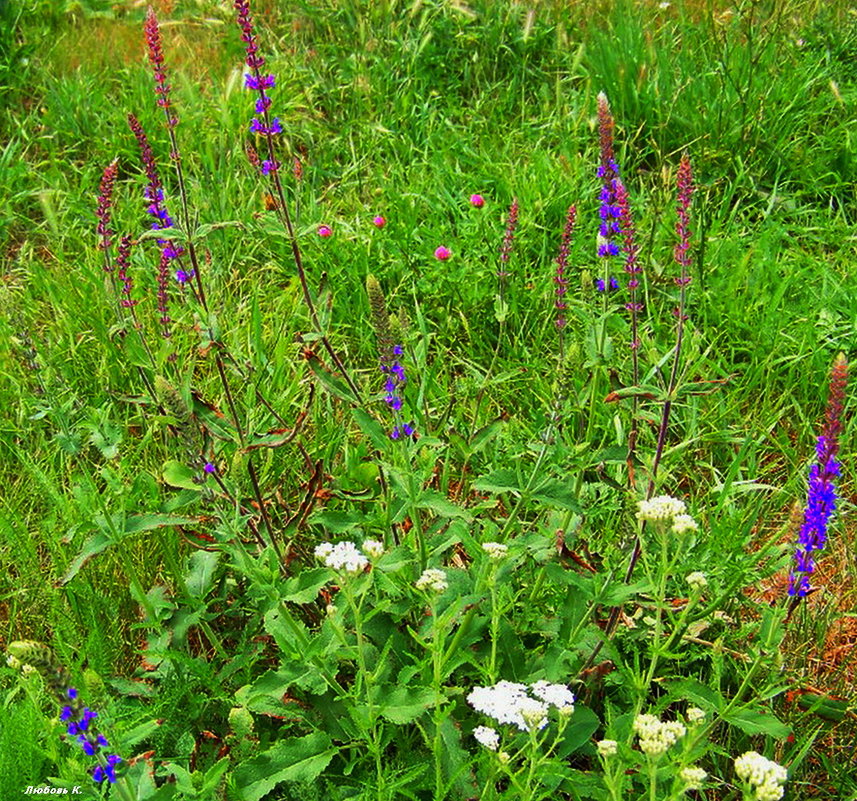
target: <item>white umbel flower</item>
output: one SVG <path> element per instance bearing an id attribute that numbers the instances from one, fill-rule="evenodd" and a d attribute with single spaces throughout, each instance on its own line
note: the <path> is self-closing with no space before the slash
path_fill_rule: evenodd
<path id="1" fill-rule="evenodd" d="M 705 711 L 697 707 L 688 707 L 685 714 L 689 723 L 694 724 L 699 723 L 704 719 L 706 714 Z"/>
<path id="2" fill-rule="evenodd" d="M 683 768 L 680 772 L 680 777 L 685 784 L 687 790 L 699 790 L 707 776 L 706 771 L 698 767 L 692 766 Z"/>
<path id="3" fill-rule="evenodd" d="M 517 726 L 521 731 L 528 731 L 532 729 L 540 729 L 547 725 L 549 706 L 543 701 L 533 698 L 527 694 L 527 688 L 524 684 L 506 681 L 501 681 L 494 685 L 487 687 L 476 687 L 467 695 L 467 701 L 475 710 L 492 718 L 500 724 L 509 724 Z"/>
<path id="4" fill-rule="evenodd" d="M 753 750 L 743 754 L 734 760 L 735 769 L 737 776 L 755 787 L 757 801 L 777 801 L 782 798 L 784 791 L 783 785 L 787 779 L 787 770 L 774 761 L 768 759 Z"/>
<path id="5" fill-rule="evenodd" d="M 428 568 L 422 574 L 415 583 L 416 589 L 423 591 L 431 591 L 439 594 L 445 591 L 448 586 L 446 579 L 446 573 L 442 570 L 434 568 Z"/>
<path id="6" fill-rule="evenodd" d="M 565 684 L 552 684 L 546 681 L 540 680 L 531 685 L 531 693 L 544 702 L 557 708 L 561 713 L 570 714 L 574 711 L 574 696 Z"/>
<path id="7" fill-rule="evenodd" d="M 369 563 L 366 557 L 353 542 L 345 541 L 334 545 L 328 542 L 320 544 L 315 550 L 316 557 L 323 560 L 326 566 L 338 571 L 343 571 L 350 574 L 356 574 L 362 572 Z"/>
<path id="8" fill-rule="evenodd" d="M 605 757 L 605 758 L 616 754 L 618 749 L 618 741 L 607 739 L 596 742 L 596 747 L 600 756 Z"/>
<path id="9" fill-rule="evenodd" d="M 380 557 L 384 554 L 384 546 L 382 542 L 375 540 L 365 540 L 362 545 L 362 550 L 369 558 L 376 559 Z"/>
<path id="10" fill-rule="evenodd" d="M 662 722 L 656 716 L 649 714 L 641 714 L 636 717 L 633 726 L 634 731 L 638 734 L 640 751 L 650 756 L 657 757 L 663 754 L 681 737 L 687 732 L 684 725 L 678 721 Z"/>
<path id="11" fill-rule="evenodd" d="M 685 514 L 686 508 L 684 502 L 673 497 L 664 495 L 665 496 L 657 496 L 648 500 L 643 500 L 638 503 L 638 511 L 637 515 L 638 519 L 653 522 L 673 520 L 676 516 Z"/>
<path id="12" fill-rule="evenodd" d="M 707 579 L 704 573 L 700 571 L 694 571 L 687 575 L 685 579 L 691 589 L 698 592 L 702 592 L 708 585 Z"/>
<path id="13" fill-rule="evenodd" d="M 478 726 L 473 731 L 474 738 L 482 745 L 492 751 L 497 751 L 499 746 L 500 738 L 498 733 L 494 728 L 483 726 Z"/>
<path id="14" fill-rule="evenodd" d="M 487 542 L 482 544 L 482 548 L 492 561 L 498 561 L 504 558 L 508 552 L 508 546 L 504 544 L 495 542 Z"/>

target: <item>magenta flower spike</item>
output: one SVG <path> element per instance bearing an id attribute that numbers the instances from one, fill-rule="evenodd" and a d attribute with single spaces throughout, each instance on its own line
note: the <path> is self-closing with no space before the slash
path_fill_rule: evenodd
<path id="1" fill-rule="evenodd" d="M 97 204 L 96 216 L 98 220 L 97 231 L 99 239 L 98 248 L 105 251 L 110 249 L 113 232 L 110 228 L 113 190 L 118 170 L 118 161 L 114 160 L 105 169 L 102 176 Z M 110 271 L 112 266 L 108 257 L 105 261 L 104 271 Z"/>
<path id="2" fill-rule="evenodd" d="M 168 125 L 171 129 L 176 126 L 178 121 L 176 116 L 171 113 L 170 87 L 167 81 L 166 73 L 164 69 L 164 58 L 158 21 L 154 11 L 150 5 L 147 12 L 144 30 L 149 60 L 152 66 L 155 82 L 155 91 L 157 98 L 157 105 L 164 110 Z"/>

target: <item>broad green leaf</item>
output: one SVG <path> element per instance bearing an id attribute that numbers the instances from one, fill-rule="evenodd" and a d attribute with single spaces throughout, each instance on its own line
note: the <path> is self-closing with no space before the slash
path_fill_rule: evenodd
<path id="1" fill-rule="evenodd" d="M 320 732 L 315 732 L 301 738 L 289 738 L 278 741 L 274 746 L 256 757 L 240 765 L 234 773 L 235 783 L 239 790 L 239 796 L 242 801 L 258 801 L 266 795 L 278 784 L 288 781 L 310 782 L 317 778 L 328 765 L 337 751 L 327 734 Z"/>
<path id="2" fill-rule="evenodd" d="M 726 722 L 739 728 L 747 734 L 752 735 L 764 734 L 779 739 L 785 739 L 791 733 L 791 728 L 782 722 L 772 714 L 758 710 L 748 709 L 735 711 L 723 717 Z"/>
<path id="3" fill-rule="evenodd" d="M 327 568 L 322 567 L 303 571 L 297 576 L 291 578 L 286 581 L 281 591 L 280 600 L 285 603 L 306 604 L 310 603 L 316 599 L 321 588 L 331 581 L 333 573 Z"/>
<path id="4" fill-rule="evenodd" d="M 352 414 L 360 429 L 369 439 L 375 448 L 383 452 L 389 449 L 391 440 L 388 434 L 378 421 L 361 408 L 356 407 L 352 409 Z"/>
<path id="5" fill-rule="evenodd" d="M 445 495 L 433 490 L 426 490 L 420 495 L 416 505 L 419 508 L 423 508 L 428 509 L 445 518 L 462 518 L 466 520 L 472 520 L 471 516 L 462 508 L 448 499 Z"/>
<path id="6" fill-rule="evenodd" d="M 496 494 L 507 492 L 520 492 L 519 480 L 515 472 L 509 469 L 498 469 L 486 476 L 477 479 L 474 483 L 474 488 L 480 491 Z"/>
<path id="7" fill-rule="evenodd" d="M 162 475 L 165 482 L 172 486 L 184 489 L 193 489 L 201 492 L 201 487 L 196 472 L 189 467 L 175 460 L 170 460 L 164 464 L 162 471 Z"/>
<path id="8" fill-rule="evenodd" d="M 75 557 L 61 580 L 61 584 L 66 584 L 74 578 L 85 563 L 94 556 L 102 552 L 115 543 L 115 540 L 108 534 L 104 532 L 99 532 L 90 536 L 85 542 L 79 554 Z"/>
<path id="9" fill-rule="evenodd" d="M 189 572 L 185 580 L 185 585 L 190 595 L 201 600 L 209 591 L 213 583 L 218 561 L 220 557 L 220 553 L 216 551 L 197 550 L 189 558 L 190 567 Z"/>
<path id="10" fill-rule="evenodd" d="M 418 717 L 435 702 L 435 694 L 432 689 L 424 687 L 407 687 L 399 685 L 385 697 L 385 702 L 381 709 L 381 715 L 390 722 L 399 725 L 408 724 Z"/>
<path id="11" fill-rule="evenodd" d="M 335 396 L 343 400 L 356 406 L 359 405 L 359 400 L 347 383 L 346 381 L 330 372 L 321 361 L 314 353 L 309 352 L 304 354 L 308 365 L 311 370 L 319 380 L 323 388 Z"/>

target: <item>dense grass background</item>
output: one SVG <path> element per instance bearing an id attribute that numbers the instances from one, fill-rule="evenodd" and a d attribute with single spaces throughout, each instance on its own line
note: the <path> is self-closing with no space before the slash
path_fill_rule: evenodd
<path id="1" fill-rule="evenodd" d="M 611 307 L 593 289 L 597 204 L 595 95 L 605 90 L 617 120 L 617 157 L 634 202 L 648 279 L 642 369 L 655 375 L 672 333 L 673 178 L 682 150 L 690 152 L 698 183 L 687 363 L 692 380 L 725 380 L 722 391 L 694 398 L 677 410 L 661 481 L 666 489 L 691 497 L 711 538 L 705 558 L 743 548 L 750 535 L 760 541 L 784 523 L 794 500 L 800 500 L 826 393 L 826 373 L 836 352 L 854 356 L 857 297 L 854 284 L 857 68 L 857 16 L 847 2 L 458 2 L 259 2 L 253 6 L 270 68 L 278 77 L 274 109 L 286 126 L 285 146 L 304 163 L 304 180 L 292 189 L 304 255 L 315 282 L 326 274 L 328 330 L 369 395 L 381 391 L 364 287 L 368 272 L 380 278 L 390 308 L 408 318 L 412 381 L 419 384 L 421 433 L 455 444 L 500 416 L 508 421 L 486 449 L 470 458 L 466 447 L 445 451 L 436 480 L 440 491 L 467 499 L 473 478 L 500 464 L 531 464 L 561 379 L 569 388 L 568 425 L 582 444 L 545 469 L 553 475 L 592 475 L 624 441 L 627 421 L 615 406 L 591 402 L 628 381 L 627 326 L 621 314 L 608 317 L 613 351 L 596 353 L 591 325 Z M 174 584 L 188 546 L 175 535 L 130 537 L 61 582 L 83 542 L 110 515 L 157 508 L 171 497 L 159 479 L 172 444 L 141 423 L 138 382 L 127 368 L 95 246 L 95 195 L 103 166 L 118 156 L 116 231 L 143 232 L 142 174 L 125 118 L 130 110 L 147 125 L 170 194 L 168 147 L 153 100 L 141 33 L 144 8 L 138 3 L 0 1 L 0 488 L 0 641 L 29 638 L 52 642 L 65 661 L 104 676 L 129 676 L 139 662 L 138 602 L 128 585 Z M 244 153 L 252 104 L 242 90 L 241 53 L 229 2 L 159 3 L 192 204 L 201 224 L 231 222 L 205 239 L 213 257 L 206 279 L 224 338 L 287 420 L 299 414 L 310 379 L 294 338 L 310 328 L 284 238 L 276 231 Z M 369 449 L 343 405 L 321 395 L 310 411 L 305 443 L 338 490 L 361 490 L 375 480 L 364 471 Z M 801 622 L 789 669 L 812 672 L 805 643 L 822 644 L 829 621 L 853 606 L 854 565 L 850 519 L 853 480 L 846 469 L 835 553 L 828 571 L 832 602 Z M 608 566 L 620 566 L 626 552 L 616 549 L 623 502 L 605 483 L 584 482 L 576 541 Z M 505 212 L 514 196 L 522 207 L 509 296 L 513 315 L 486 393 L 481 390 L 497 342 L 493 308 L 497 256 Z M 552 265 L 566 209 L 577 202 L 580 221 L 573 248 L 568 363 L 557 365 Z M 215 373 L 197 356 L 193 321 L 177 309 L 173 379 L 222 404 Z M 264 482 L 295 504 L 307 477 L 294 450 L 260 453 Z M 49 769 L 50 753 L 0 747 L 0 788 Z M 840 759 L 854 732 L 815 761 L 846 798 L 849 769 Z M 143 315 L 153 313 L 155 268 L 141 259 L 134 264 Z M 30 707 L 19 704 L 5 721 L 3 739 L 34 726 Z M 189 700 L 193 680 L 158 698 L 164 711 Z M 835 673 L 827 692 L 853 688 L 854 665 Z M 488 199 L 483 210 L 470 209 L 466 198 L 478 190 Z M 851 464 L 850 419 L 845 427 L 843 462 Z M 655 427 L 642 432 L 641 452 L 652 451 Z M 454 251 L 448 263 L 432 258 L 439 243 Z M 273 424 L 259 412 L 249 426 L 262 431 Z M 334 226 L 330 241 L 315 236 L 321 222 Z M 379 212 L 389 221 L 382 231 L 369 224 Z M 181 748 L 164 733 L 160 748 Z M 334 497 L 330 510 L 350 508 Z"/>

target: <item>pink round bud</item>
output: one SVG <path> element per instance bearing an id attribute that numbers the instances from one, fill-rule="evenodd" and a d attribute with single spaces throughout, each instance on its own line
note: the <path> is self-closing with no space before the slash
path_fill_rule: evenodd
<path id="1" fill-rule="evenodd" d="M 380 215 L 378 215 L 373 218 L 373 225 L 378 228 L 382 228 L 386 225 L 386 221 L 384 217 Z"/>
<path id="2" fill-rule="evenodd" d="M 323 238 L 330 237 L 333 233 L 331 228 L 327 225 L 322 225 L 318 227 L 318 235 Z"/>
<path id="3" fill-rule="evenodd" d="M 484 198 L 479 194 L 473 194 L 470 198 L 470 204 L 476 208 L 482 208 L 484 205 Z"/>
<path id="4" fill-rule="evenodd" d="M 444 261 L 450 258 L 451 252 L 447 247 L 443 246 L 438 246 L 434 252 L 435 258 L 441 261 Z"/>

